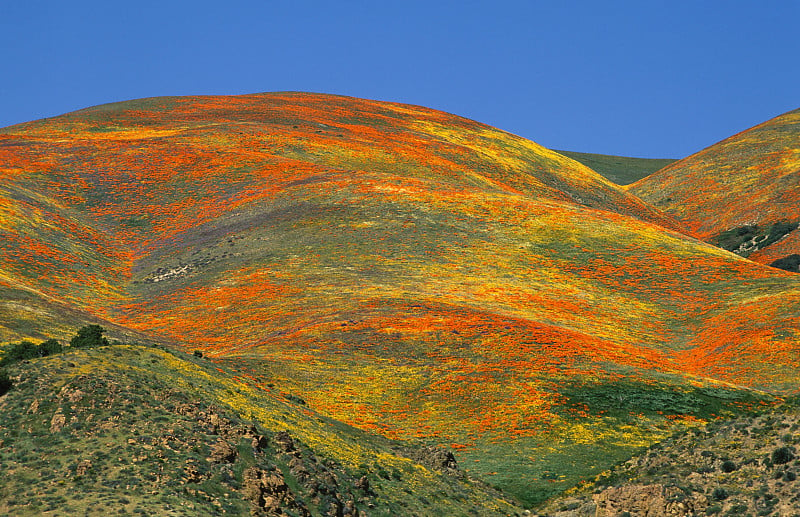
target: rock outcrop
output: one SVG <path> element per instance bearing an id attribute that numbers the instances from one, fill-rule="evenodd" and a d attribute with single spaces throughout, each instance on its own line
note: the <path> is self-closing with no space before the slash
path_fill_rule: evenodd
<path id="1" fill-rule="evenodd" d="M 626 513 L 643 517 L 664 517 L 697 515 L 700 511 L 704 512 L 708 504 L 706 497 L 696 494 L 688 498 L 678 487 L 666 487 L 657 484 L 655 485 L 630 485 L 608 488 L 593 497 L 596 506 L 596 517 L 616 517 Z"/>

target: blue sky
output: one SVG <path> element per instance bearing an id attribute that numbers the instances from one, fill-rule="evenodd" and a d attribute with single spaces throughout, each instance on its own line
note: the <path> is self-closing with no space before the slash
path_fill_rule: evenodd
<path id="1" fill-rule="evenodd" d="M 643 157 L 681 157 L 784 112 L 800 107 L 800 37 L 797 32 L 799 1 L 502 1 L 293 1 L 97 1 L 0 1 L 0 48 L 4 48 L 0 86 L 0 127 L 109 102 L 160 95 L 229 94 L 290 90 L 321 92 L 417 104 L 448 111 L 499 127 L 552 148 Z"/>

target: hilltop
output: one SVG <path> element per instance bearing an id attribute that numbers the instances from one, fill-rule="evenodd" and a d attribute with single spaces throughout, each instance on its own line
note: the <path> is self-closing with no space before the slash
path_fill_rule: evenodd
<path id="1" fill-rule="evenodd" d="M 756 261 L 768 264 L 800 253 L 800 234 L 797 230 L 800 219 L 800 175 L 796 174 L 800 166 L 800 110 L 794 110 L 746 130 L 679 161 L 631 185 L 629 191 L 682 221 L 699 237 Z M 792 270 L 796 271 L 799 261 L 795 261 Z"/>
<path id="2" fill-rule="evenodd" d="M 225 97 L 152 98 L 101 106 L 0 130 L 2 220 L 0 335 L 4 340 L 66 338 L 83 323 L 100 323 L 119 339 L 158 343 L 174 350 L 199 351 L 254 390 L 273 384 L 304 399 L 309 410 L 387 439 L 416 441 L 452 448 L 465 472 L 499 487 L 528 506 L 536 504 L 681 429 L 762 407 L 799 390 L 800 277 L 751 261 L 682 233 L 684 224 L 578 162 L 509 133 L 461 117 L 421 107 L 317 94 L 278 93 Z"/>

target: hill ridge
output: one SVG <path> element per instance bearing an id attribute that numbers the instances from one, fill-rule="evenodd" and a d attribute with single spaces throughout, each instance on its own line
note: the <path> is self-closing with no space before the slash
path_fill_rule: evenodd
<path id="1" fill-rule="evenodd" d="M 796 196 L 798 181 L 797 171 L 800 166 L 800 109 L 791 111 L 738 133 L 677 162 L 627 187 L 629 191 L 683 221 L 702 238 L 760 262 L 769 264 L 779 258 L 798 252 L 796 226 L 800 221 L 800 211 Z"/>

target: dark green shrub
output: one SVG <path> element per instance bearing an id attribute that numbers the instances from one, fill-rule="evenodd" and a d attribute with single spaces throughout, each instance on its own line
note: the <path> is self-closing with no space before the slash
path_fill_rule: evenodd
<path id="1" fill-rule="evenodd" d="M 706 515 L 714 515 L 718 514 L 722 512 L 722 508 L 720 505 L 716 504 L 715 505 L 709 506 L 706 510 Z"/>
<path id="2" fill-rule="evenodd" d="M 203 357 L 203 353 L 201 352 L 202 351 L 196 350 L 193 352 L 193 356 L 198 358 L 202 358 Z"/>
<path id="3" fill-rule="evenodd" d="M 28 341 L 23 341 L 12 346 L 0 361 L 0 366 L 3 366 L 15 363 L 20 361 L 39 357 L 39 349 L 35 344 Z"/>
<path id="4" fill-rule="evenodd" d="M 738 504 L 731 507 L 725 515 L 732 516 L 742 516 L 748 509 L 747 505 L 743 504 Z"/>
<path id="5" fill-rule="evenodd" d="M 306 401 L 302 398 L 298 396 L 291 394 L 286 393 L 288 394 L 284 394 L 284 398 L 288 400 L 297 404 L 304 405 L 306 405 Z"/>
<path id="6" fill-rule="evenodd" d="M 770 266 L 792 272 L 800 272 L 800 254 L 792 254 L 785 257 L 776 260 L 769 264 Z"/>
<path id="7" fill-rule="evenodd" d="M 108 346 L 109 344 L 108 340 L 102 335 L 105 331 L 105 329 L 99 325 L 88 325 L 79 329 L 76 335 L 71 339 L 70 344 L 72 347 L 81 348 L 85 348 L 103 346 Z"/>
<path id="8" fill-rule="evenodd" d="M 740 245 L 758 235 L 759 228 L 755 225 L 748 225 L 725 231 L 715 237 L 712 242 L 716 245 L 727 250 L 732 251 L 738 249 Z"/>
<path id="9" fill-rule="evenodd" d="M 8 392 L 13 386 L 13 381 L 9 377 L 5 370 L 0 370 L 0 396 L 1 396 Z"/>
<path id="10" fill-rule="evenodd" d="M 794 455 L 791 450 L 787 447 L 781 447 L 774 450 L 771 457 L 773 464 L 786 464 L 794 458 Z"/>
<path id="11" fill-rule="evenodd" d="M 734 471 L 738 469 L 735 463 L 729 460 L 725 460 L 722 464 L 721 466 L 721 470 L 726 473 L 729 473 Z"/>
<path id="12" fill-rule="evenodd" d="M 718 487 L 713 490 L 712 494 L 712 498 L 717 501 L 722 501 L 728 498 L 729 495 L 726 489 L 722 487 Z"/>
<path id="13" fill-rule="evenodd" d="M 791 482 L 795 481 L 797 477 L 795 473 L 792 471 L 787 471 L 784 477 L 786 481 Z"/>
<path id="14" fill-rule="evenodd" d="M 798 222 L 779 221 L 781 222 L 774 223 L 770 229 L 766 240 L 761 243 L 759 247 L 762 248 L 766 247 L 779 240 L 784 236 L 798 228 Z"/>
<path id="15" fill-rule="evenodd" d="M 40 344 L 38 352 L 41 357 L 45 357 L 57 354 L 62 352 L 63 348 L 59 341 L 51 338 L 47 340 Z"/>

